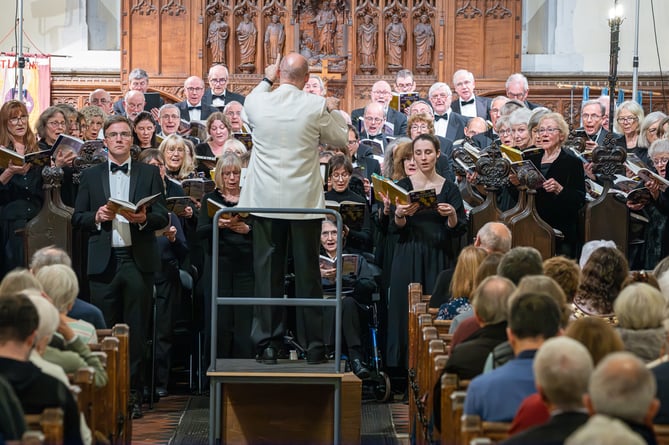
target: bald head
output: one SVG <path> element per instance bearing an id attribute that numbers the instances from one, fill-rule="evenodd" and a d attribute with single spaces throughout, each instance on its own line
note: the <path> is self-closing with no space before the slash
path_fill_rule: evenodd
<path id="1" fill-rule="evenodd" d="M 279 69 L 280 73 L 280 84 L 291 84 L 303 90 L 304 85 L 308 79 L 309 74 L 308 69 L 308 63 L 305 57 L 298 53 L 288 53 L 281 61 Z"/>
<path id="2" fill-rule="evenodd" d="M 464 130 L 465 136 L 472 137 L 478 134 L 481 134 L 487 131 L 487 124 L 483 118 L 479 117 L 473 117 L 469 122 Z"/>
<path id="3" fill-rule="evenodd" d="M 478 231 L 475 242 L 475 245 L 484 249 L 489 253 L 495 252 L 504 253 L 508 252 L 511 248 L 511 242 L 512 238 L 511 233 L 507 226 L 502 223 L 496 222 L 488 222 Z"/>

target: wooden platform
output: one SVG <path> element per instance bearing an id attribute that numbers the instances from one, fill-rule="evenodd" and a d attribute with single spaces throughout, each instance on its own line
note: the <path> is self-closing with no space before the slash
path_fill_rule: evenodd
<path id="1" fill-rule="evenodd" d="M 335 373 L 333 362 L 310 366 L 304 361 L 281 360 L 275 365 L 267 365 L 251 360 L 217 360 L 215 371 L 211 370 L 207 373 L 213 383 L 220 383 L 221 391 L 220 396 L 211 390 L 212 408 L 220 410 L 221 444 L 269 443 L 278 444 L 311 443 L 332 443 L 334 434 L 335 387 L 341 388 L 341 444 L 360 444 L 361 392 L 361 381 L 351 373 Z"/>

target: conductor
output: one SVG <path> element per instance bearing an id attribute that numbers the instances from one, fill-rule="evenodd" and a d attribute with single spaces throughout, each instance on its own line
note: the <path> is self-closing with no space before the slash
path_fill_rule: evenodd
<path id="1" fill-rule="evenodd" d="M 320 143 L 345 147 L 347 140 L 347 125 L 343 116 L 335 111 L 338 100 L 305 93 L 302 89 L 309 76 L 307 59 L 297 53 L 291 53 L 265 69 L 265 77 L 246 98 L 245 108 L 252 130 L 253 148 L 245 184 L 241 191 L 239 206 L 259 208 L 324 208 L 324 196 L 319 164 L 318 147 Z M 297 298 L 322 298 L 321 280 L 318 260 L 322 214 L 270 214 L 254 213 L 256 220 L 253 226 L 255 296 L 283 298 L 286 257 L 290 246 L 296 271 L 295 290 Z M 257 360 L 267 364 L 276 364 L 277 350 L 283 341 L 285 311 L 283 307 L 255 306 L 251 335 L 257 350 Z M 326 359 L 322 335 L 322 309 L 317 307 L 298 308 L 297 317 L 302 319 L 306 344 L 308 364 L 323 363 Z M 278 77 L 280 85 L 273 91 L 269 91 Z"/>

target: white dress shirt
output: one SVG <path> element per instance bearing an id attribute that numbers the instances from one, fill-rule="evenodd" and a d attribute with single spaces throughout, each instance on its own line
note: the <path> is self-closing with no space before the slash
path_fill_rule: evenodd
<path id="1" fill-rule="evenodd" d="M 110 196 L 114 198 L 129 201 L 130 174 L 131 164 L 130 157 L 124 164 L 128 164 L 128 174 L 121 171 L 109 172 L 110 190 Z M 130 228 L 130 224 L 126 218 L 117 213 L 112 221 L 112 247 L 128 247 L 132 245 Z"/>

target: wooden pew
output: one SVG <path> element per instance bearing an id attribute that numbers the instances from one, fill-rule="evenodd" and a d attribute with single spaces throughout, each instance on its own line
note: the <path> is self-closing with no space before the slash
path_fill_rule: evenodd
<path id="1" fill-rule="evenodd" d="M 92 413 L 93 421 L 96 426 L 94 431 L 100 432 L 104 437 L 112 443 L 116 443 L 116 423 L 118 412 L 118 400 L 119 396 L 118 383 L 118 366 L 120 359 L 120 342 L 118 338 L 109 336 L 102 339 L 100 347 L 107 357 L 106 362 L 106 370 L 108 377 L 108 384 L 102 388 L 96 388 L 94 396 L 95 400 Z"/>
<path id="2" fill-rule="evenodd" d="M 100 401 L 95 399 L 96 389 L 94 383 L 95 373 L 95 369 L 91 367 L 82 367 L 75 372 L 70 381 L 79 388 L 79 392 L 77 396 L 77 401 L 79 412 L 84 414 L 85 420 L 94 437 L 97 426 L 97 412 L 96 407 Z"/>
<path id="3" fill-rule="evenodd" d="M 441 417 L 440 426 L 441 424 L 440 443 L 444 445 L 449 445 L 457 443 L 459 436 L 459 416 L 455 413 L 453 396 L 460 388 L 460 382 L 457 374 L 445 373 L 441 377 L 441 399 L 440 403 Z"/>
<path id="4" fill-rule="evenodd" d="M 118 324 L 112 327 L 112 335 L 119 340 L 118 384 L 119 387 L 118 400 L 117 436 L 121 443 L 126 444 L 130 444 L 132 437 L 131 403 L 130 396 L 130 356 L 129 349 L 130 329 L 127 324 Z M 141 397 L 141 394 L 137 396 Z"/>
<path id="5" fill-rule="evenodd" d="M 26 414 L 25 418 L 27 430 L 40 430 L 44 435 L 44 439 L 43 443 L 46 445 L 64 445 L 64 427 L 63 423 L 64 415 L 62 408 L 57 408 L 46 408 L 41 414 Z"/>
<path id="6" fill-rule="evenodd" d="M 658 445 L 669 445 L 669 425 L 661 424 L 654 424 L 653 427 L 656 437 Z"/>
<path id="7" fill-rule="evenodd" d="M 491 443 L 498 443 L 508 438 L 508 431 L 511 423 L 506 422 L 490 422 L 482 421 L 478 415 L 462 415 L 461 432 L 461 444 L 468 444 L 475 439 L 485 438 L 490 439 Z"/>

